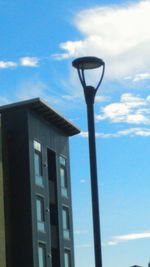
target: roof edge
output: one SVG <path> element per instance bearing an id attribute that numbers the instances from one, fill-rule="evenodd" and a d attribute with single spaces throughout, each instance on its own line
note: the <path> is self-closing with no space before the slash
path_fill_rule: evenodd
<path id="1" fill-rule="evenodd" d="M 48 121 L 52 123 L 57 127 L 61 129 L 65 132 L 70 136 L 80 133 L 80 129 L 54 109 L 49 105 L 46 101 L 39 97 L 35 98 L 33 98 L 28 100 L 24 100 L 19 102 L 11 103 L 6 105 L 0 106 L 0 113 L 2 113 L 12 109 L 17 109 L 25 107 L 28 107 L 36 112 L 37 112 L 42 116 Z M 48 114 L 48 116 L 44 115 L 47 114 Z M 54 120 L 57 119 L 57 122 Z M 52 118 L 53 116 L 53 120 Z"/>

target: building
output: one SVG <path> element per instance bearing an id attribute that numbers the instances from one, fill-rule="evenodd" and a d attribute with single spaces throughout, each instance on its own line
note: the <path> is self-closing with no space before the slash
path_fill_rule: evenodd
<path id="1" fill-rule="evenodd" d="M 8 105 L 0 107 L 1 119 L 1 124 L 0 139 L 1 143 L 0 150 L 1 163 L 0 168 L 0 266 L 5 267 L 74 267 L 73 235 L 70 180 L 69 159 L 69 137 L 78 134 L 79 130 L 71 123 L 61 116 L 44 102 L 40 98 L 30 100 Z"/>

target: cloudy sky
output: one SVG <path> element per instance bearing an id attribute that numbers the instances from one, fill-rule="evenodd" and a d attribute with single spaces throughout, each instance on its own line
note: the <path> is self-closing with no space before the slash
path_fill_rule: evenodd
<path id="1" fill-rule="evenodd" d="M 52 106 L 81 128 L 81 135 L 71 138 L 70 144 L 72 183 L 75 248 L 76 267 L 94 267 L 92 229 L 90 186 L 87 134 L 86 111 L 82 89 L 78 79 L 76 71 L 72 67 L 72 60 L 77 57 L 84 56 L 95 56 L 103 59 L 106 64 L 106 70 L 103 82 L 96 97 L 95 106 L 95 114 L 97 149 L 100 202 L 101 226 L 103 253 L 103 267 L 129 267 L 136 264 L 145 267 L 150 259 L 150 197 L 149 193 L 150 183 L 150 150 L 149 146 L 150 130 L 150 15 L 150 0 L 137 1 L 133 0 L 124 1 L 114 0 L 74 0 L 54 1 L 46 0 L 40 1 L 0 0 L 0 33 L 1 37 L 0 46 L 0 105 L 37 97 L 43 98 Z M 100 74 L 98 70 L 91 73 L 86 73 L 88 84 L 96 85 Z"/>

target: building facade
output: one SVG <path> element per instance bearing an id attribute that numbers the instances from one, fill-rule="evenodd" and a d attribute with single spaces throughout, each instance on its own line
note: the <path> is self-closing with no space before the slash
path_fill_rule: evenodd
<path id="1" fill-rule="evenodd" d="M 27 101 L 0 107 L 1 119 L 1 175 L 0 179 L 1 195 L 0 201 L 1 209 L 0 217 L 1 221 L 0 230 L 1 235 L 0 240 L 0 265 L 4 267 L 74 267 L 73 231 L 70 176 L 69 155 L 69 137 L 79 133 L 78 129 L 52 109 L 44 102 L 38 98 Z"/>

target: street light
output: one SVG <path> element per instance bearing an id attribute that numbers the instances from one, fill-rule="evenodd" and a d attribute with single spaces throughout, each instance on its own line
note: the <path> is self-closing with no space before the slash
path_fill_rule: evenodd
<path id="1" fill-rule="evenodd" d="M 97 91 L 102 81 L 104 74 L 105 68 L 105 64 L 102 59 L 101 59 L 94 57 L 82 57 L 75 59 L 72 63 L 73 67 L 77 69 L 80 81 L 83 87 L 85 99 L 87 106 L 88 131 L 89 137 L 89 148 L 90 164 L 91 186 L 92 203 L 93 223 L 94 244 L 95 262 L 95 267 L 102 267 L 102 261 L 101 240 L 100 227 L 99 204 L 98 194 L 97 171 L 96 148 L 95 139 L 95 135 L 94 112 L 94 102 L 96 94 Z M 102 68 L 102 70 L 99 81 L 96 87 L 90 86 L 86 84 L 84 71 L 87 70 L 95 69 L 97 68 Z"/>

